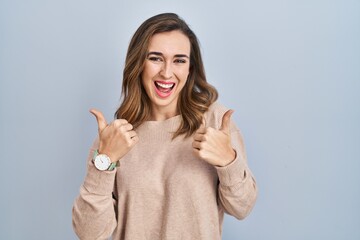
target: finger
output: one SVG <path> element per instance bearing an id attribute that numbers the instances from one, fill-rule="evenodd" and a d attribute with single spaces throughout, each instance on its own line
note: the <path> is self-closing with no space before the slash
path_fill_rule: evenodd
<path id="1" fill-rule="evenodd" d="M 127 132 L 128 136 L 131 138 L 132 138 L 136 136 L 137 136 L 136 132 L 132 130 L 132 131 Z"/>
<path id="2" fill-rule="evenodd" d="M 220 129 L 222 131 L 224 131 L 228 133 L 230 132 L 230 125 L 231 115 L 233 114 L 234 110 L 230 110 L 232 109 L 229 110 L 223 115 L 222 122 Z"/>
<path id="3" fill-rule="evenodd" d="M 192 146 L 195 150 L 196 149 L 200 150 L 201 148 L 201 142 L 195 141 L 193 141 Z"/>
<path id="4" fill-rule="evenodd" d="M 96 118 L 98 124 L 98 128 L 99 134 L 107 125 L 107 123 L 105 118 L 102 113 L 102 112 L 99 111 L 95 109 L 90 109 L 90 113 L 92 113 Z"/>
<path id="5" fill-rule="evenodd" d="M 128 123 L 127 120 L 123 119 L 115 119 L 112 124 L 116 127 L 119 127 L 123 125 Z"/>
<path id="6" fill-rule="evenodd" d="M 134 142 L 132 143 L 137 143 L 139 140 L 139 138 L 136 134 L 135 136 L 130 139 Z"/>
<path id="7" fill-rule="evenodd" d="M 205 141 L 206 140 L 205 135 L 200 133 L 195 133 L 193 137 L 194 141 L 200 141 L 198 142 Z"/>
<path id="8" fill-rule="evenodd" d="M 196 134 L 206 134 L 207 128 L 203 126 L 201 126 L 196 130 Z"/>
<path id="9" fill-rule="evenodd" d="M 120 130 L 124 132 L 125 132 L 129 131 L 133 129 L 133 125 L 132 125 L 128 123 L 126 124 L 124 124 L 119 127 Z"/>

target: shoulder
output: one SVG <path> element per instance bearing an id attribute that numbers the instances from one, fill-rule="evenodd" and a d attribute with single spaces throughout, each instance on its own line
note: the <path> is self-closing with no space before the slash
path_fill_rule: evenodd
<path id="1" fill-rule="evenodd" d="M 225 112 L 230 109 L 229 108 L 225 106 L 221 103 L 219 101 L 215 101 L 215 102 L 211 104 L 207 112 L 220 113 L 218 112 L 222 113 L 221 112 L 225 113 Z"/>
<path id="2" fill-rule="evenodd" d="M 222 123 L 222 120 L 223 116 L 230 108 L 227 107 L 220 103 L 221 102 L 216 101 L 211 105 L 210 106 L 207 112 L 205 112 L 204 116 L 206 124 L 207 127 L 211 127 L 217 129 L 219 129 Z M 232 123 L 232 128 L 236 128 L 237 127 L 233 124 Z"/>

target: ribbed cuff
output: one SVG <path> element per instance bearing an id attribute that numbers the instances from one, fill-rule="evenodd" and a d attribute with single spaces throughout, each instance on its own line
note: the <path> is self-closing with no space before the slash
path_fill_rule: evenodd
<path id="1" fill-rule="evenodd" d="M 241 182 L 245 180 L 244 177 L 244 172 L 247 168 L 245 164 L 237 158 L 233 161 L 229 165 L 222 167 L 215 166 L 220 182 L 221 185 L 228 186 L 232 186 Z"/>
<path id="2" fill-rule="evenodd" d="M 111 171 L 101 171 L 96 168 L 92 162 L 93 161 L 89 161 L 87 172 L 84 183 L 84 187 L 90 192 L 94 194 L 103 195 L 108 195 L 112 193 L 113 192 L 114 184 L 116 173 L 116 169 L 115 169 Z"/>

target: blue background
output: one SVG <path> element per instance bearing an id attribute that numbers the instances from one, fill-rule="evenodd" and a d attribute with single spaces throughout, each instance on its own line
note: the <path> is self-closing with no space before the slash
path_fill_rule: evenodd
<path id="1" fill-rule="evenodd" d="M 219 89 L 221 103 L 236 110 L 234 119 L 243 132 L 247 149 L 249 164 L 257 179 L 259 190 L 258 201 L 251 215 L 243 221 L 227 216 L 224 223 L 223 239 L 274 239 L 278 240 L 301 239 L 360 239 L 360 93 L 360 2 L 353 0 L 314 0 L 192 1 L 151 1 L 37 0 L 0 0 L 0 151 L 1 155 L 0 180 L 0 239 L 77 239 L 71 227 L 71 208 L 85 174 L 85 163 L 89 148 L 97 133 L 95 118 L 88 113 L 88 108 L 97 107 L 110 121 L 119 104 L 122 75 L 126 50 L 132 34 L 145 19 L 161 12 L 176 12 L 188 22 L 200 39 L 208 80 Z"/>

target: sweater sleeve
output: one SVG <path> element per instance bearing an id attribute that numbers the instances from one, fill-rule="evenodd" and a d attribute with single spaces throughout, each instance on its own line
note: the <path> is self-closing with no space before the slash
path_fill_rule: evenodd
<path id="1" fill-rule="evenodd" d="M 117 225 L 115 210 L 115 201 L 113 200 L 112 193 L 114 186 L 116 170 L 110 171 L 101 171 L 97 170 L 92 161 L 93 152 L 98 147 L 98 141 L 95 142 L 90 150 L 87 163 L 87 173 L 84 182 L 80 188 L 80 193 L 74 203 L 72 213 L 72 220 L 74 231 L 81 240 L 100 239 L 109 239 Z"/>
<path id="2" fill-rule="evenodd" d="M 225 212 L 239 219 L 244 219 L 251 211 L 255 203 L 257 196 L 257 189 L 256 182 L 247 164 L 245 149 L 240 132 L 232 122 L 233 128 L 232 126 L 231 138 L 233 147 L 236 152 L 236 159 L 228 165 L 223 167 L 216 167 L 217 173 L 219 178 L 218 193 L 219 203 Z"/>

